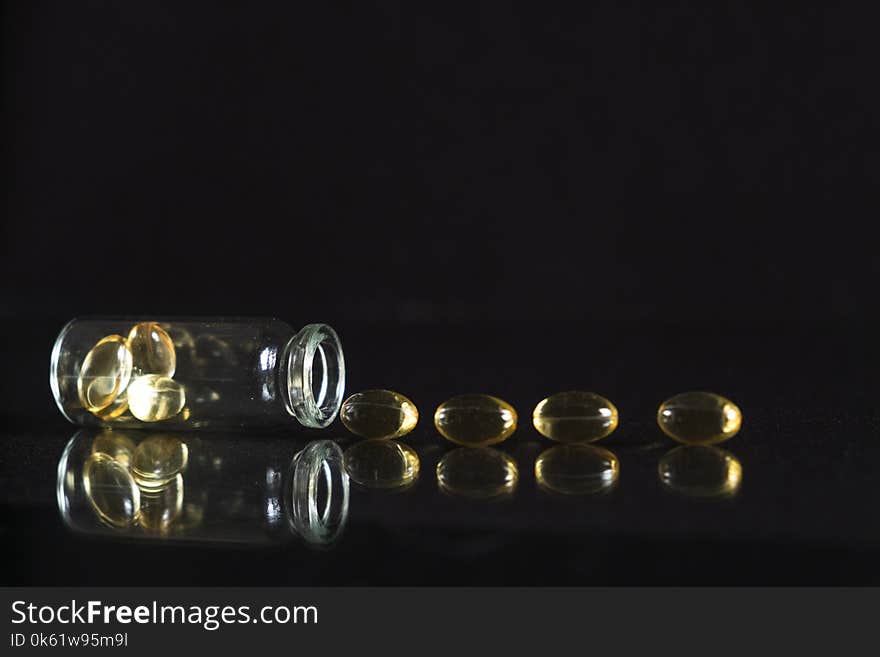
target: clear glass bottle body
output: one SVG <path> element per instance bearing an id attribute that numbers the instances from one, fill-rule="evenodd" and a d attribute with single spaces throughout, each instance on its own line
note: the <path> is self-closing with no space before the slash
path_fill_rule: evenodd
<path id="1" fill-rule="evenodd" d="M 68 420 L 80 426 L 187 430 L 192 429 L 218 429 L 267 428 L 288 426 L 293 418 L 306 427 L 322 428 L 330 424 L 336 416 L 344 394 L 345 370 L 342 348 L 335 331 L 325 324 L 309 324 L 297 332 L 285 322 L 270 318 L 215 318 L 169 319 L 143 318 L 74 319 L 62 329 L 52 350 L 50 369 L 50 386 L 59 409 Z"/>

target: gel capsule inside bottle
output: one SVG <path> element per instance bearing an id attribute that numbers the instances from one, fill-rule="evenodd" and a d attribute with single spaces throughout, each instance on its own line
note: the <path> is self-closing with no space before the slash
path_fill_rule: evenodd
<path id="1" fill-rule="evenodd" d="M 337 415 L 344 394 L 345 372 L 343 352 L 337 333 L 326 324 L 310 324 L 297 331 L 284 322 L 270 318 L 166 319 L 152 318 L 74 319 L 62 329 L 52 350 L 50 369 L 50 386 L 59 409 L 66 418 L 76 425 L 131 428 L 216 429 L 268 428 L 285 426 L 294 419 L 306 427 L 323 428 L 330 424 Z"/>

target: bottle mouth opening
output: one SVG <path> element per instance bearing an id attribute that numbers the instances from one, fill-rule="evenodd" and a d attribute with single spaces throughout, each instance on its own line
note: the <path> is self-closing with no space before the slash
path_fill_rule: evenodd
<path id="1" fill-rule="evenodd" d="M 324 428 L 334 420 L 340 408 L 344 394 L 345 378 L 345 367 L 342 347 L 336 332 L 327 324 L 310 324 L 303 328 L 291 341 L 288 358 L 288 394 L 290 402 L 290 410 L 301 424 L 314 428 Z"/>

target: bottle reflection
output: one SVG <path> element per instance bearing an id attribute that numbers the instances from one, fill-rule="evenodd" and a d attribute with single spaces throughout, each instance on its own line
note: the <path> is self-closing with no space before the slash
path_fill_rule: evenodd
<path id="1" fill-rule="evenodd" d="M 660 460 L 658 466 L 658 474 L 661 484 L 669 490 L 685 496 L 707 498 L 723 498 L 735 496 L 742 483 L 742 464 L 731 452 L 712 446 L 682 446 L 669 451 Z"/>
<path id="2" fill-rule="evenodd" d="M 514 459 L 507 454 L 491 447 L 462 447 L 448 452 L 438 463 L 436 473 L 439 490 L 447 494 L 474 499 L 500 499 L 512 496 L 518 484 L 518 468 Z"/>
<path id="3" fill-rule="evenodd" d="M 410 447 L 395 440 L 376 439 L 358 442 L 347 449 L 344 454 L 345 468 L 351 480 L 367 488 L 404 490 L 412 486 L 418 477 L 421 463 L 416 452 Z"/>
<path id="4" fill-rule="evenodd" d="M 620 468 L 619 461 L 614 453 L 606 449 L 587 444 L 568 444 L 549 448 L 542 452 L 535 461 L 535 475 L 538 486 L 545 491 L 566 495 L 582 495 L 609 493 L 615 486 L 619 478 Z"/>
<path id="5" fill-rule="evenodd" d="M 144 539 L 159 538 L 213 542 L 278 543 L 297 537 L 312 545 L 325 547 L 337 541 L 348 519 L 349 479 L 343 465 L 341 449 L 332 441 L 313 441 L 291 458 L 290 439 L 248 440 L 216 433 L 205 441 L 193 435 L 112 431 L 97 432 L 82 430 L 70 440 L 58 464 L 57 494 L 59 509 L 65 524 L 73 531 L 90 534 L 118 535 Z"/>

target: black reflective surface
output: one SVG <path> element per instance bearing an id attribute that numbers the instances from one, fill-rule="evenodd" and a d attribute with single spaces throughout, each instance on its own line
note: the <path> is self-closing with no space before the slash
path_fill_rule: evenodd
<path id="1" fill-rule="evenodd" d="M 880 475 L 874 367 L 876 351 L 869 328 L 727 325 L 704 326 L 513 323 L 428 325 L 338 323 L 349 368 L 348 391 L 387 386 L 408 395 L 419 407 L 421 421 L 405 440 L 420 456 L 418 481 L 400 491 L 368 489 L 352 482 L 347 522 L 341 537 L 329 547 L 316 548 L 292 535 L 281 541 L 249 541 L 244 517 L 239 540 L 175 540 L 174 535 L 141 537 L 110 532 L 71 531 L 60 513 L 56 493 L 59 460 L 77 429 L 66 423 L 54 407 L 46 380 L 48 353 L 61 320 L 23 322 L 2 334 L 8 357 L 3 393 L 0 490 L 3 541 L 10 548 L 4 584 L 631 584 L 878 583 Z M 535 484 L 535 459 L 552 444 L 531 427 L 531 409 L 546 395 L 566 389 L 591 389 L 610 398 L 620 409 L 620 429 L 598 445 L 612 451 L 620 461 L 619 481 L 599 495 L 568 496 L 550 494 Z M 674 393 L 695 388 L 714 390 L 737 402 L 745 414 L 742 432 L 721 446 L 741 464 L 741 481 L 732 495 L 697 498 L 671 491 L 660 480 L 657 463 L 678 444 L 663 436 L 654 421 L 657 404 Z M 498 448 L 517 463 L 518 478 L 513 493 L 495 500 L 456 497 L 440 491 L 435 466 L 451 448 L 432 427 L 433 409 L 448 396 L 465 392 L 487 392 L 509 401 L 519 412 L 519 430 Z M 221 449 L 226 463 L 220 477 L 194 486 L 205 503 L 225 507 L 229 488 L 257 500 L 266 486 L 266 465 L 281 469 L 310 441 L 333 438 L 345 449 L 354 440 L 338 422 L 326 431 L 291 430 L 267 435 L 213 436 L 209 434 L 179 434 L 208 454 Z M 264 510 L 255 502 L 251 519 L 259 526 Z"/>

